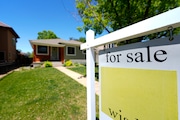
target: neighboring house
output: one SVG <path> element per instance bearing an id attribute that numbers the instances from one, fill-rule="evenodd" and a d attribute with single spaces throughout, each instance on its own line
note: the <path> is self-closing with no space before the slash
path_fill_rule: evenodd
<path id="1" fill-rule="evenodd" d="M 63 64 L 65 60 L 69 60 L 69 59 L 73 61 L 73 62 L 84 63 L 85 61 L 85 52 L 80 50 L 80 46 L 82 43 L 78 41 L 72 40 L 53 39 L 42 39 L 44 40 L 39 39 L 37 40 L 30 40 L 30 43 L 33 49 L 33 54 L 34 52 L 33 58 L 33 62 L 49 61 L 61 61 Z"/>
<path id="2" fill-rule="evenodd" d="M 112 48 L 117 47 L 117 45 L 113 43 L 108 44 L 99 46 L 94 49 L 95 51 L 95 61 L 98 65 L 99 63 L 99 51 Z"/>
<path id="3" fill-rule="evenodd" d="M 13 28 L 1 22 L 0 23 L 0 66 L 6 65 L 7 64 L 11 64 L 15 62 L 16 62 L 17 58 L 16 48 L 17 38 L 19 38 L 18 34 L 15 32 Z"/>

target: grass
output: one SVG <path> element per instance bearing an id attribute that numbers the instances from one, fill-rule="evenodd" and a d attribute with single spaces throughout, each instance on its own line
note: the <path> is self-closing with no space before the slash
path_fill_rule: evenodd
<path id="1" fill-rule="evenodd" d="M 86 67 L 83 65 L 79 65 L 81 66 L 77 66 L 69 67 L 67 68 L 78 73 L 83 74 L 81 75 L 86 76 Z"/>
<path id="2" fill-rule="evenodd" d="M 5 120 L 49 120 L 83 120 L 87 119 L 86 112 L 86 88 L 76 82 L 69 77 L 57 70 L 53 68 L 38 68 L 30 70 L 25 70 L 14 72 L 5 77 L 0 80 L 0 119 Z M 97 100 L 98 102 L 98 97 Z"/>
<path id="3" fill-rule="evenodd" d="M 86 76 L 86 66 L 82 65 L 78 66 L 75 66 L 67 68 L 78 73 L 83 74 L 81 75 Z M 95 67 L 95 75 L 97 82 L 99 78 L 98 74 L 99 72 L 99 71 L 98 67 Z"/>

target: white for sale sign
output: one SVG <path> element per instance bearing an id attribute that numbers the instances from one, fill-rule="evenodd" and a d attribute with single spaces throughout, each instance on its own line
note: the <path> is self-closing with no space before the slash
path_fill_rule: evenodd
<path id="1" fill-rule="evenodd" d="M 100 89 L 100 119 L 103 120 L 178 120 L 178 108 L 180 97 L 179 98 L 180 76 L 180 36 L 176 36 L 172 41 L 169 41 L 169 38 L 165 38 L 157 39 L 145 42 L 132 44 L 118 47 L 100 51 L 99 59 Z"/>

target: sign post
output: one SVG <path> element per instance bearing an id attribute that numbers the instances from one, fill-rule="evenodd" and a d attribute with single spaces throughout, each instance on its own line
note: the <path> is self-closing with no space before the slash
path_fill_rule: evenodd
<path id="1" fill-rule="evenodd" d="M 87 75 L 86 73 L 87 81 L 87 111 L 88 115 L 87 113 L 88 120 L 95 120 L 96 118 L 95 96 L 95 68 L 94 53 L 94 49 L 92 48 L 87 48 L 86 51 L 86 67 L 87 67 L 86 71 Z M 93 42 L 94 40 L 94 31 L 90 30 L 88 31 L 87 31 L 86 35 L 86 39 L 87 43 Z"/>
<path id="2" fill-rule="evenodd" d="M 163 115 L 168 114 L 164 117 L 170 116 L 174 116 L 168 119 L 176 120 L 176 119 L 180 120 L 180 109 L 180 105 L 179 103 L 180 99 L 180 95 L 179 64 L 175 65 L 174 63 L 178 63 L 180 61 L 179 57 L 177 57 L 178 62 L 171 58 L 176 57 L 174 53 L 178 56 L 176 51 L 179 51 L 180 46 L 176 45 L 172 42 L 165 45 L 162 41 L 163 44 L 150 43 L 150 45 L 139 48 L 135 46 L 123 49 L 127 51 L 122 52 L 123 50 L 121 48 L 121 52 L 115 55 L 111 54 L 112 51 L 106 52 L 104 58 L 109 65 L 101 68 L 100 81 L 105 81 L 101 83 L 100 100 L 100 114 L 100 119 L 105 120 L 111 119 L 126 120 L 142 120 L 139 118 L 147 118 L 143 116 L 149 116 L 148 113 L 152 113 L 153 108 L 158 113 Z M 105 44 L 123 41 L 163 31 L 169 29 L 169 27 L 174 28 L 180 27 L 180 7 L 174 9 L 145 20 L 116 31 L 101 37 L 94 40 L 94 32 L 90 30 L 86 34 L 86 38 L 87 42 L 81 45 L 81 50 L 86 49 L 87 79 L 87 116 L 88 120 L 95 120 L 95 90 L 94 83 L 95 73 L 94 68 L 95 64 L 94 59 L 94 48 Z M 159 109 L 164 111 L 159 113 L 154 105 L 152 109 L 147 110 L 148 107 L 145 108 L 147 113 L 142 114 L 136 113 L 132 111 L 127 107 L 123 105 L 131 105 L 134 111 L 143 111 L 141 107 L 136 106 L 133 102 L 139 104 L 141 100 L 145 101 L 144 105 L 149 104 L 149 108 L 151 108 L 151 101 L 155 101 L 155 97 L 149 98 L 146 93 L 151 94 L 155 93 L 154 97 L 155 96 L 160 98 L 161 104 L 159 102 L 155 102 L 155 103 Z M 108 73 L 114 74 L 113 75 L 114 84 L 108 92 L 107 86 L 111 78 Z M 121 68 L 110 68 L 114 66 L 112 65 L 118 66 L 114 63 L 123 61 L 120 59 L 124 59 L 127 63 L 125 64 L 121 64 Z M 117 109 L 115 103 L 118 101 L 112 102 L 111 97 L 115 100 L 118 99 L 124 104 Z M 137 88 L 145 88 L 149 85 L 153 86 L 155 84 L 155 87 L 148 87 L 153 90 L 151 92 L 146 89 L 143 93 L 142 90 Z M 134 99 L 134 101 L 130 98 L 135 98 L 134 94 L 129 94 L 134 92 L 136 96 L 139 93 L 138 97 L 144 95 L 145 97 L 141 99 Z M 127 76 L 127 80 L 123 79 L 119 73 L 119 70 L 121 74 L 125 74 Z M 117 91 L 115 90 L 119 88 L 123 88 L 122 83 L 125 83 L 126 89 L 121 89 Z M 107 100 L 111 102 L 110 105 L 106 105 Z M 134 88 L 129 91 L 126 91 L 129 87 Z M 152 74 L 152 79 L 149 78 L 148 74 Z M 165 79 L 157 78 L 160 76 L 164 76 Z M 162 102 L 166 99 L 171 102 Z M 142 82 L 147 78 L 147 83 Z M 141 76 L 142 74 L 143 78 L 139 78 L 136 76 Z M 157 120 L 163 120 L 160 116 Z M 128 92 L 128 97 L 126 96 L 125 92 Z M 166 88 L 170 89 L 171 91 L 166 90 Z M 172 107 L 166 108 L 167 105 Z M 142 67 L 139 63 L 143 63 Z M 119 83 L 119 78 L 122 79 Z M 155 113 L 150 116 L 155 116 Z M 129 67 L 130 64 L 134 66 Z M 158 80 L 152 82 L 154 79 Z M 98 62 L 101 63 L 102 59 Z M 157 90 L 160 88 L 162 91 Z M 121 57 L 125 55 L 127 57 Z M 172 78 L 172 81 L 169 80 Z M 157 83 L 154 82 L 160 81 Z M 148 98 L 148 101 L 145 99 Z M 172 108 L 173 114 L 171 111 Z M 162 94 L 158 93 L 162 92 Z M 130 99 L 126 99 L 129 97 Z M 160 46 L 162 47 L 155 47 Z"/>

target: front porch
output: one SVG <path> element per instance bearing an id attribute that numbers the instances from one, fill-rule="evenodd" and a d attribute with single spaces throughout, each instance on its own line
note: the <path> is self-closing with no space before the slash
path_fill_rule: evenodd
<path id="1" fill-rule="evenodd" d="M 37 63 L 36 62 L 51 61 L 58 61 L 63 63 L 64 61 L 64 47 L 60 47 L 48 46 L 34 45 L 34 53 L 33 62 Z"/>

